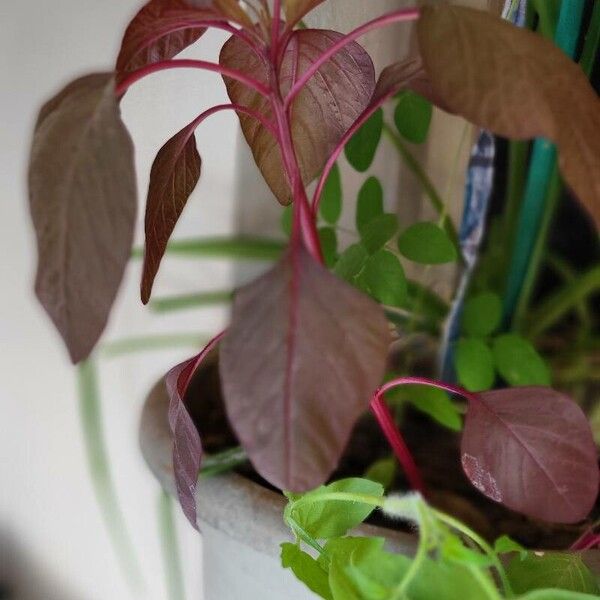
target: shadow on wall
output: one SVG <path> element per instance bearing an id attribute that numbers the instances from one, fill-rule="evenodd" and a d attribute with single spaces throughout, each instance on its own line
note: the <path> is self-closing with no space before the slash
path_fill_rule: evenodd
<path id="1" fill-rule="evenodd" d="M 11 534 L 4 529 L 0 529 L 0 600 L 87 600 L 71 593 L 58 582 L 49 577 L 44 571 L 43 567 L 31 559 L 26 551 Z"/>

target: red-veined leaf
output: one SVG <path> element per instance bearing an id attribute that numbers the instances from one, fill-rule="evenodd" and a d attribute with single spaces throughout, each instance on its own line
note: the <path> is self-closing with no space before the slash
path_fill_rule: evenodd
<path id="1" fill-rule="evenodd" d="M 206 29 L 195 24 L 204 17 L 213 16 L 207 10 L 203 11 L 192 7 L 183 0 L 150 0 L 137 14 L 130 23 L 124 35 L 116 65 L 116 69 L 120 79 L 127 73 L 150 64 L 172 58 L 199 39 Z"/>
<path id="2" fill-rule="evenodd" d="M 147 303 L 150 297 L 153 283 L 170 237 L 179 218 L 187 202 L 199 179 L 201 170 L 201 160 L 197 149 L 194 131 L 198 123 L 194 121 L 179 132 L 162 147 L 155 159 L 151 171 L 145 219 L 145 228 L 146 238 L 141 289 L 142 302 Z"/>
<path id="3" fill-rule="evenodd" d="M 324 482 L 336 466 L 357 418 L 368 408 L 370 396 L 383 375 L 390 338 L 388 326 L 381 308 L 366 296 L 333 275 L 313 259 L 302 246 L 290 249 L 275 267 L 256 281 L 241 289 L 235 296 L 232 323 L 221 345 L 220 370 L 226 406 L 230 422 L 258 472 L 272 484 L 282 489 L 305 491 Z"/>
<path id="4" fill-rule="evenodd" d="M 548 388 L 535 386 L 492 391 L 476 394 L 469 404 L 462 441 L 462 463 L 465 472 L 475 487 L 487 496 L 517 511 L 533 517 L 553 522 L 572 523 L 585 518 L 593 506 L 597 496 L 599 480 L 596 448 L 590 427 L 581 408 L 565 395 Z"/>
<path id="5" fill-rule="evenodd" d="M 195 372 L 202 362 L 217 345 L 223 334 L 219 334 L 197 356 L 176 366 L 167 373 L 165 380 L 168 395 L 170 400 L 168 417 L 171 430 L 173 434 L 173 466 L 175 482 L 179 500 L 184 513 L 193 526 L 197 529 L 197 515 L 195 497 L 198 477 L 201 467 L 203 450 L 200 436 L 187 408 L 184 399 L 186 391 Z"/>
<path id="6" fill-rule="evenodd" d="M 316 177 L 341 138 L 363 111 L 371 98 L 375 84 L 374 68 L 371 59 L 361 46 L 354 42 L 347 46 L 321 67 L 294 100 L 291 111 L 292 136 L 303 179 L 306 184 Z M 261 172 L 275 195 L 283 205 L 291 202 L 290 192 L 277 142 L 268 130 L 254 119 L 240 115 L 243 132 Z M 299 30 L 294 32 L 287 47 L 279 72 L 280 90 L 284 96 L 303 72 L 327 49 L 343 36 L 339 33 L 322 30 Z M 220 59 L 222 65 L 239 70 L 266 84 L 270 81 L 268 68 L 255 54 L 245 51 L 240 40 L 232 37 L 223 47 Z M 233 102 L 257 110 L 272 120 L 269 100 L 238 82 L 225 77 L 228 93 Z"/>
<path id="7" fill-rule="evenodd" d="M 425 67 L 435 93 L 451 111 L 500 135 L 515 139 L 523 139 L 541 136 L 551 139 L 558 145 L 561 170 L 567 182 L 600 226 L 600 101 L 580 67 L 572 61 L 555 45 L 541 36 L 513 25 L 488 13 L 471 9 L 442 4 L 438 6 L 424 8 L 417 25 L 419 43 Z"/>
<path id="8" fill-rule="evenodd" d="M 325 0 L 284 0 L 284 4 L 286 19 L 290 27 L 292 27 L 302 19 L 307 14 L 324 1 Z"/>
<path id="9" fill-rule="evenodd" d="M 136 186 L 132 142 L 120 117 L 113 74 L 94 74 L 79 79 L 70 84 L 42 108 L 36 125 L 29 166 L 29 185 L 30 207 L 38 243 L 38 265 L 36 281 L 36 294 L 64 339 L 73 361 L 78 362 L 88 356 L 104 328 L 131 252 L 136 210 Z"/>

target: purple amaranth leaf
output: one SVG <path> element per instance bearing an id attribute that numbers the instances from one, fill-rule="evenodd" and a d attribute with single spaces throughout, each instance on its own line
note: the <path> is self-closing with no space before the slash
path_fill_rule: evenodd
<path id="1" fill-rule="evenodd" d="M 196 370 L 211 351 L 217 345 L 224 333 L 215 337 L 197 356 L 174 367 L 167 373 L 165 380 L 168 394 L 170 399 L 169 410 L 169 422 L 173 437 L 173 468 L 176 487 L 180 503 L 184 513 L 193 526 L 197 529 L 197 516 L 195 496 L 198 477 L 200 471 L 203 453 L 201 440 L 196 427 L 185 404 L 185 393 Z"/>
<path id="2" fill-rule="evenodd" d="M 268 481 L 279 488 L 300 492 L 322 484 L 336 467 L 357 418 L 368 408 L 370 396 L 383 377 L 390 339 L 389 329 L 381 307 L 357 290 L 333 275 L 311 257 L 302 245 L 294 244 L 276 266 L 260 278 L 240 290 L 234 300 L 232 323 L 221 345 L 220 372 L 228 417 L 240 441 L 258 472 Z"/>
<path id="3" fill-rule="evenodd" d="M 514 510 L 542 520 L 563 523 L 572 523 L 584 519 L 593 507 L 598 494 L 599 476 L 596 448 L 590 427 L 581 408 L 566 395 L 545 387 L 521 387 L 467 395 L 469 402 L 461 448 L 463 470 L 475 487 L 488 497 Z"/>

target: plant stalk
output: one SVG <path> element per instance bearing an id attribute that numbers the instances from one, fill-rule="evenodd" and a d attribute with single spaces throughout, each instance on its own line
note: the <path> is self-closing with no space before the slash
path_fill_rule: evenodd
<path id="1" fill-rule="evenodd" d="M 171 496 L 162 489 L 158 501 L 158 523 L 161 542 L 161 548 L 166 580 L 166 585 L 168 593 L 169 600 L 185 600 L 185 594 L 183 577 L 175 523 L 173 511 L 173 502 Z"/>
<path id="2" fill-rule="evenodd" d="M 95 363 L 90 358 L 78 366 L 78 381 L 81 422 L 90 475 L 97 503 L 100 509 L 104 523 L 124 576 L 132 591 L 136 593 L 142 591 L 144 587 L 133 544 L 129 536 L 124 518 L 118 500 L 110 469 L 108 455 L 103 432 L 99 389 Z"/>

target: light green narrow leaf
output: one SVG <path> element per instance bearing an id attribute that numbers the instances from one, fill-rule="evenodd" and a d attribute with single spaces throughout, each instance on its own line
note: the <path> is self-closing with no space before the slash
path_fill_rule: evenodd
<path id="1" fill-rule="evenodd" d="M 476 338 L 467 338 L 458 341 L 455 354 L 455 366 L 459 382 L 469 391 L 483 391 L 491 389 L 493 387 L 495 379 L 494 358 L 492 352 L 487 344 L 481 340 Z"/>
<path id="2" fill-rule="evenodd" d="M 293 214 L 294 206 L 295 205 L 291 204 L 283 208 L 281 215 L 280 222 L 280 227 L 283 232 L 287 237 L 291 236 L 293 223 Z"/>
<path id="3" fill-rule="evenodd" d="M 328 223 L 334 225 L 339 219 L 342 212 L 342 187 L 340 171 L 339 167 L 336 163 L 332 169 L 326 181 L 321 197 L 319 210 L 322 218 Z"/>
<path id="4" fill-rule="evenodd" d="M 366 171 L 372 164 L 382 134 L 383 124 L 383 112 L 380 108 L 354 135 L 346 145 L 345 150 L 345 154 L 348 161 L 357 171 L 362 172 Z"/>
<path id="5" fill-rule="evenodd" d="M 405 90 L 398 95 L 398 100 L 394 114 L 394 119 L 397 130 L 407 141 L 417 144 L 421 144 L 426 140 L 430 125 L 433 111 L 432 104 L 421 96 L 409 90 Z"/>
<path id="6" fill-rule="evenodd" d="M 380 459 L 374 462 L 367 470 L 364 475 L 364 478 L 371 480 L 382 485 L 386 491 L 390 489 L 394 481 L 396 473 L 396 462 L 394 456 Z"/>
<path id="7" fill-rule="evenodd" d="M 497 370 L 505 381 L 512 386 L 539 385 L 550 385 L 551 381 L 549 368 L 530 342 L 516 334 L 504 334 L 495 339 L 493 345 L 493 355 Z"/>
<path id="8" fill-rule="evenodd" d="M 360 233 L 362 243 L 369 253 L 371 254 L 382 248 L 397 232 L 399 226 L 397 216 L 393 214 L 386 213 L 376 217 L 367 224 Z"/>
<path id="9" fill-rule="evenodd" d="M 169 600 L 185 600 L 185 593 L 183 576 L 175 521 L 173 511 L 173 500 L 171 496 L 168 492 L 161 490 L 158 506 L 159 533 L 161 541 L 162 556 L 165 572 Z"/>
<path id="10" fill-rule="evenodd" d="M 324 260 L 327 267 L 332 268 L 335 264 L 337 260 L 337 235 L 335 229 L 331 227 L 320 227 L 318 233 Z"/>
<path id="11" fill-rule="evenodd" d="M 436 388 L 414 385 L 416 386 L 402 386 L 401 390 L 412 405 L 420 411 L 428 415 L 442 425 L 454 431 L 459 431 L 462 427 L 462 421 L 460 413 L 446 392 Z"/>
<path id="12" fill-rule="evenodd" d="M 497 329 L 500 324 L 502 313 L 502 302 L 499 296 L 492 292 L 484 292 L 470 298 L 465 304 L 462 319 L 463 328 L 465 333 L 473 337 L 484 337 L 490 335 Z"/>
<path id="13" fill-rule="evenodd" d="M 401 254 L 410 260 L 424 264 L 441 264 L 455 261 L 457 258 L 457 250 L 445 231 L 434 223 L 426 222 L 421 222 L 413 225 L 400 234 L 398 241 L 398 248 Z"/>
<path id="14" fill-rule="evenodd" d="M 332 271 L 341 278 L 347 281 L 352 282 L 355 276 L 358 275 L 363 268 L 368 258 L 368 254 L 365 248 L 362 244 L 358 243 L 350 246 L 341 254 Z"/>
<path id="15" fill-rule="evenodd" d="M 375 177 L 369 177 L 359 190 L 356 209 L 356 229 L 360 234 L 368 224 L 376 218 L 382 215 L 384 210 L 383 205 L 383 189 L 379 180 Z"/>
<path id="16" fill-rule="evenodd" d="M 370 256 L 365 265 L 362 277 L 372 296 L 381 303 L 390 306 L 403 307 L 407 300 L 407 282 L 404 270 L 398 258 L 391 253 L 385 250 L 380 250 Z"/>

